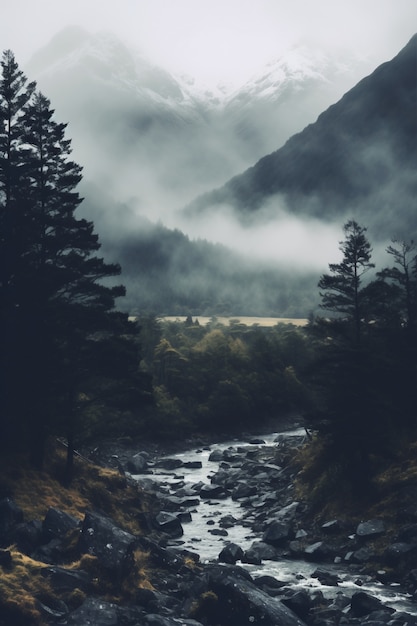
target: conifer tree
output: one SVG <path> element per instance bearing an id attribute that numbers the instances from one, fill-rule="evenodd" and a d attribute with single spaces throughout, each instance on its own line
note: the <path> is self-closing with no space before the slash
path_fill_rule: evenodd
<path id="1" fill-rule="evenodd" d="M 363 315 L 362 304 L 362 275 L 375 265 L 371 261 L 372 248 L 365 234 L 367 229 L 362 227 L 354 220 L 349 220 L 344 226 L 345 240 L 341 242 L 339 249 L 344 253 L 341 263 L 329 264 L 330 274 L 325 274 L 321 276 L 318 286 L 322 290 L 320 294 L 322 298 L 322 308 L 342 315 L 353 323 L 355 341 L 359 344 L 360 338 L 361 319 Z"/>
<path id="2" fill-rule="evenodd" d="M 2 334 L 11 338 L 2 353 L 3 365 L 14 356 L 15 366 L 11 369 L 1 402 L 5 410 L 5 421 L 11 423 L 13 417 L 29 441 L 34 462 L 41 467 L 43 456 L 43 444 L 48 433 L 63 434 L 68 438 L 68 458 L 70 467 L 77 426 L 77 409 L 79 396 L 96 376 L 132 376 L 137 365 L 136 349 L 131 341 L 129 349 L 121 350 L 120 346 L 134 330 L 126 315 L 115 310 L 115 298 L 124 295 L 124 286 L 106 286 L 102 280 L 120 274 L 120 265 L 107 263 L 95 254 L 101 247 L 92 222 L 77 218 L 75 212 L 82 200 L 76 190 L 81 178 L 81 167 L 70 159 L 70 140 L 65 138 L 66 125 L 55 121 L 49 100 L 32 85 L 24 92 L 25 79 L 17 67 L 12 53 L 6 52 L 3 61 L 3 84 L 7 80 L 22 92 L 22 96 L 8 99 L 21 103 L 19 109 L 16 103 L 12 124 L 6 114 L 10 107 L 5 99 L 11 88 L 0 91 L 4 141 L 3 160 L 0 165 L 3 194 L 1 232 L 2 254 L 8 268 L 8 274 L 4 273 L 0 287 L 2 299 Z M 110 367 L 104 372 L 101 356 L 106 353 L 107 366 L 111 361 L 109 351 L 118 358 L 119 373 Z M 16 78 L 7 79 L 10 65 Z M 56 414 L 60 406 L 60 420 Z"/>

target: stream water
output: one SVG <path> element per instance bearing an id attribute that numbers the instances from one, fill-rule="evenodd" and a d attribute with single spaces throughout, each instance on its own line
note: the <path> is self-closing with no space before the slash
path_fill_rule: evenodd
<path id="1" fill-rule="evenodd" d="M 310 575 L 317 569 L 318 564 L 300 560 L 281 560 L 277 561 L 263 560 L 262 565 L 240 564 L 253 576 L 270 575 L 294 589 L 321 590 L 327 599 L 342 593 L 349 596 L 355 592 L 361 590 L 378 597 L 383 603 L 398 610 L 417 615 L 417 606 L 407 594 L 402 593 L 397 585 L 387 585 L 369 580 L 349 570 L 348 564 L 325 564 L 324 569 L 337 575 L 341 581 L 337 586 L 326 586 Z M 238 544 L 243 550 L 247 550 L 253 542 L 261 540 L 260 534 L 255 534 L 245 522 L 245 512 L 237 501 L 226 499 L 200 499 L 199 504 L 189 509 L 191 513 L 191 521 L 187 523 L 182 522 L 184 533 L 178 542 L 183 548 L 198 553 L 202 563 L 217 561 L 220 552 L 226 544 L 232 542 Z M 247 441 L 232 440 L 213 445 L 209 448 L 196 449 L 169 455 L 169 458 L 177 458 L 185 462 L 201 461 L 202 467 L 193 469 L 181 467 L 173 471 L 155 469 L 153 474 L 144 479 L 158 482 L 168 493 L 175 494 L 175 490 L 185 485 L 191 487 L 199 482 L 210 483 L 210 478 L 218 471 L 219 463 L 208 460 L 212 450 L 224 450 L 231 447 L 248 446 Z M 260 436 L 267 446 L 274 446 L 278 437 L 292 437 L 304 434 L 303 428 L 282 433 L 274 433 Z M 233 527 L 227 529 L 227 534 L 219 536 L 219 520 L 228 515 L 232 515 L 236 520 Z M 139 482 L 143 482 L 143 476 L 134 476 Z"/>

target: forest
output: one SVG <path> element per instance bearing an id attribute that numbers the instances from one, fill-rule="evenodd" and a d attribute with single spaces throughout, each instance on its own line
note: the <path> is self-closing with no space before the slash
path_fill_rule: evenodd
<path id="1" fill-rule="evenodd" d="M 305 328 L 282 324 L 270 328 L 244 326 L 237 318 L 225 327 L 214 318 L 205 327 L 189 314 L 185 322 L 162 322 L 158 313 L 131 316 L 120 305 L 126 290 L 115 281 L 123 269 L 116 263 L 109 263 L 99 256 L 100 244 L 93 222 L 76 217 L 82 199 L 76 189 L 82 178 L 82 167 L 71 160 L 71 141 L 66 136 L 66 124 L 55 121 L 51 103 L 21 71 L 11 51 L 5 51 L 1 63 L 0 92 L 0 310 L 1 360 L 0 407 L 1 448 L 3 454 L 26 453 L 36 467 L 41 468 L 45 459 L 48 438 L 63 438 L 67 446 L 66 481 L 71 481 L 74 449 L 103 438 L 177 438 L 199 433 L 240 433 L 296 411 L 304 417 L 306 428 L 317 444 L 309 476 L 334 484 L 343 479 L 365 490 L 376 465 L 416 435 L 416 395 L 417 252 L 413 241 L 394 241 L 387 249 L 387 268 L 375 269 L 365 227 L 352 219 L 345 222 L 340 246 L 342 261 L 331 264 L 317 285 L 323 315 L 311 316 Z"/>

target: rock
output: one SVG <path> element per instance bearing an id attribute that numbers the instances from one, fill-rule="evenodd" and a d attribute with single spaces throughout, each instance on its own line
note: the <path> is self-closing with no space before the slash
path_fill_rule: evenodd
<path id="1" fill-rule="evenodd" d="M 303 626 L 304 622 L 292 611 L 278 599 L 269 595 L 254 585 L 248 574 L 239 570 L 243 569 L 230 566 L 215 565 L 208 567 L 204 574 L 207 585 L 207 591 L 211 591 L 216 594 L 217 600 L 216 606 L 218 621 L 213 623 L 230 624 L 250 624 L 259 625 L 264 624 L 286 626 Z"/>
<path id="2" fill-rule="evenodd" d="M 237 561 L 242 559 L 244 555 L 242 548 L 238 545 L 234 543 L 229 543 L 224 547 L 220 553 L 218 558 L 220 562 L 231 564 L 235 564 Z"/>
<path id="3" fill-rule="evenodd" d="M 146 626 L 202 626 L 201 622 L 198 622 L 193 619 L 186 619 L 166 617 L 158 614 L 149 614 L 145 616 L 143 623 Z"/>
<path id="4" fill-rule="evenodd" d="M 236 524 L 237 520 L 231 515 L 226 515 L 219 520 L 219 526 L 223 528 L 230 528 L 234 526 Z"/>
<path id="5" fill-rule="evenodd" d="M 318 568 L 311 574 L 311 577 L 319 580 L 322 585 L 331 586 L 338 586 L 338 583 L 341 581 L 338 575 L 322 569 Z"/>
<path id="6" fill-rule="evenodd" d="M 16 528 L 14 535 L 14 540 L 19 550 L 28 555 L 32 554 L 40 545 L 42 542 L 42 522 L 39 520 L 33 520 L 21 523 Z"/>
<path id="7" fill-rule="evenodd" d="M 365 563 L 371 560 L 375 553 L 369 548 L 368 547 L 364 547 L 352 552 L 350 560 L 355 563 Z"/>
<path id="8" fill-rule="evenodd" d="M 76 530 L 80 527 L 80 523 L 78 519 L 58 509 L 51 507 L 47 512 L 42 524 L 42 532 L 43 538 L 47 543 L 52 539 L 63 539 L 67 534 L 69 532 Z"/>
<path id="9" fill-rule="evenodd" d="M 177 538 L 183 536 L 183 529 L 180 521 L 177 516 L 167 512 L 161 511 L 155 518 L 155 527 L 160 531 L 168 535 L 172 538 Z"/>
<path id="10" fill-rule="evenodd" d="M 324 533 L 329 534 L 335 533 L 341 530 L 341 524 L 339 520 L 335 519 L 324 523 L 325 524 L 322 524 L 321 528 Z"/>
<path id="11" fill-rule="evenodd" d="M 63 623 L 67 626 L 115 626 L 144 624 L 145 615 L 142 609 L 132 606 L 119 606 L 111 602 L 96 598 L 88 597 L 81 606 L 71 613 Z M 180 620 L 177 624 L 182 624 Z"/>
<path id="12" fill-rule="evenodd" d="M 308 593 L 304 590 L 294 592 L 291 596 L 282 598 L 283 605 L 284 604 L 294 612 L 297 616 L 303 620 L 307 619 L 309 612 L 312 606 L 312 601 Z"/>
<path id="13" fill-rule="evenodd" d="M 145 473 L 148 469 L 148 462 L 146 457 L 143 452 L 139 452 L 126 461 L 126 469 L 132 474 L 140 474 Z"/>
<path id="14" fill-rule="evenodd" d="M 210 529 L 208 532 L 213 535 L 221 536 L 226 537 L 224 536 L 228 536 L 228 534 L 227 530 L 223 529 L 213 528 L 215 529 Z"/>
<path id="15" fill-rule="evenodd" d="M 171 470 L 176 469 L 183 466 L 183 462 L 181 459 L 177 458 L 165 458 L 159 460 L 155 462 L 155 466 L 161 468 L 168 470 Z"/>
<path id="16" fill-rule="evenodd" d="M 201 469 L 202 467 L 202 462 L 200 461 L 189 461 L 183 463 L 183 467 L 189 469 Z"/>
<path id="17" fill-rule="evenodd" d="M 12 499 L 7 497 L 0 500 L 0 546 L 7 547 L 11 542 L 13 532 L 17 524 L 23 522 L 23 512 Z"/>
<path id="18" fill-rule="evenodd" d="M 265 445 L 266 443 L 264 439 L 258 438 L 253 438 L 249 440 L 249 444 L 254 445 Z"/>
<path id="19" fill-rule="evenodd" d="M 224 490 L 223 486 L 214 484 L 208 484 L 210 485 L 205 484 L 198 493 L 202 499 L 209 499 L 213 498 L 218 499 L 222 499 L 227 498 L 229 494 Z"/>
<path id="20" fill-rule="evenodd" d="M 71 591 L 77 588 L 85 592 L 91 591 L 92 583 L 91 578 L 89 574 L 83 570 L 77 569 L 68 569 L 57 566 L 51 566 L 42 570 L 42 576 L 48 578 L 53 589 L 57 592 L 62 592 Z"/>
<path id="21" fill-rule="evenodd" d="M 223 451 L 219 449 L 214 449 L 210 454 L 208 460 L 214 462 L 219 462 L 223 460 Z"/>
<path id="22" fill-rule="evenodd" d="M 97 513 L 88 512 L 85 516 L 82 526 L 79 542 L 79 547 L 81 551 L 96 556 L 100 565 L 111 574 L 119 581 L 125 577 L 132 569 L 134 565 L 133 551 L 136 545 L 136 540 L 134 536 L 118 527 L 108 518 Z"/>
<path id="23" fill-rule="evenodd" d="M 360 591 L 353 594 L 351 601 L 351 610 L 352 614 L 356 617 L 363 617 L 375 611 L 378 611 L 382 609 L 390 611 L 391 613 L 394 612 L 394 609 L 389 609 L 383 606 L 382 602 L 377 598 L 366 593 L 361 591 Z"/>
<path id="24" fill-rule="evenodd" d="M 283 546 L 288 540 L 293 538 L 293 532 L 290 525 L 286 523 L 278 521 L 273 521 L 268 527 L 263 534 L 262 541 L 277 547 Z"/>
<path id="25" fill-rule="evenodd" d="M 417 555 L 417 545 L 403 542 L 397 542 L 392 544 L 387 547 L 384 553 L 384 558 L 387 564 L 391 566 L 394 566 L 406 560 L 411 559 L 415 560 L 415 556 Z"/>
<path id="26" fill-rule="evenodd" d="M 91 597 L 86 599 L 82 605 L 68 616 L 66 623 L 69 626 L 118 626 L 118 619 L 117 606 L 118 605 Z"/>
<path id="27" fill-rule="evenodd" d="M 364 539 L 369 539 L 374 538 L 383 534 L 386 532 L 386 526 L 383 520 L 375 519 L 360 523 L 357 527 L 356 532 L 357 536 Z"/>
<path id="28" fill-rule="evenodd" d="M 254 541 L 251 546 L 245 553 L 245 559 L 252 559 L 246 562 L 252 563 L 254 558 L 256 562 L 263 560 L 277 560 L 279 557 L 278 550 L 273 546 L 265 542 L 259 541 Z"/>
<path id="29" fill-rule="evenodd" d="M 232 491 L 232 499 L 236 501 L 242 498 L 247 498 L 256 494 L 257 494 L 258 489 L 257 485 L 247 483 L 247 482 L 240 481 Z"/>
<path id="30" fill-rule="evenodd" d="M 331 555 L 331 551 L 329 547 L 323 542 L 320 541 L 315 543 L 311 544 L 304 549 L 304 554 L 306 559 L 312 561 L 319 561 L 328 559 Z"/>

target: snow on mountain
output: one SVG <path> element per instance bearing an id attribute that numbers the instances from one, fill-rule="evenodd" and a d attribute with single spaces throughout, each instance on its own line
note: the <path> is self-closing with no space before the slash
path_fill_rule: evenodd
<path id="1" fill-rule="evenodd" d="M 96 185 L 106 184 L 109 192 L 126 201 L 133 197 L 138 207 L 154 216 L 162 206 L 181 207 L 197 195 L 218 185 L 249 166 L 262 156 L 280 147 L 290 135 L 301 130 L 340 96 L 340 83 L 349 83 L 349 69 L 343 74 L 339 64 L 322 53 L 311 51 L 308 47 L 299 46 L 264 67 L 241 87 L 224 84 L 208 86 L 189 76 L 175 75 L 154 64 L 139 51 L 127 46 L 111 33 L 103 32 L 92 34 L 74 25 L 61 31 L 43 48 L 36 53 L 24 69 L 30 79 L 36 79 L 39 87 L 51 101 L 60 120 L 69 122 L 69 133 L 73 140 L 74 156 L 84 167 L 84 178 Z"/>

